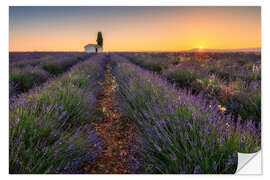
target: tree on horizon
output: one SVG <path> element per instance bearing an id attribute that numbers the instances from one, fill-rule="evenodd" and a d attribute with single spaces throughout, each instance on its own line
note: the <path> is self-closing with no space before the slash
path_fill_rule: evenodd
<path id="1" fill-rule="evenodd" d="M 100 32 L 98 32 L 97 38 L 96 42 L 97 40 L 97 44 L 103 48 L 103 40 L 102 33 Z"/>

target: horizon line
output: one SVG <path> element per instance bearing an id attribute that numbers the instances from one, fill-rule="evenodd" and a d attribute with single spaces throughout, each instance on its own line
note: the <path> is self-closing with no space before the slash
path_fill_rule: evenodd
<path id="1" fill-rule="evenodd" d="M 106 51 L 102 51 L 105 52 L 182 52 L 196 50 L 202 50 L 200 51 L 207 50 L 221 50 L 227 51 L 229 50 L 234 51 L 241 50 L 245 50 L 260 49 L 261 51 L 261 47 L 255 47 L 251 48 L 238 48 L 228 49 L 230 48 L 224 49 L 209 49 L 205 48 L 201 49 L 199 48 L 195 48 L 183 50 L 137 50 L 139 51 L 133 50 L 118 50 Z M 24 51 L 8 51 L 11 52 L 85 52 L 84 50 L 80 51 L 74 50 L 61 50 L 57 51 L 47 50 L 28 50 Z"/>

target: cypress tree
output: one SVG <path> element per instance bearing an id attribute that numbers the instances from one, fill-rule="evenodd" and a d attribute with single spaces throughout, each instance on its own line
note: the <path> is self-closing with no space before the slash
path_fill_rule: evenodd
<path id="1" fill-rule="evenodd" d="M 103 48 L 103 40 L 102 33 L 100 32 L 98 32 L 97 38 L 96 42 L 97 40 L 97 44 Z"/>

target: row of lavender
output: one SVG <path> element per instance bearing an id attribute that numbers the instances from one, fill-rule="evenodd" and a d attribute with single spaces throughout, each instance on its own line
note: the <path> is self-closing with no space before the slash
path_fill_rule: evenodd
<path id="1" fill-rule="evenodd" d="M 24 65 L 19 62 L 21 62 L 28 61 L 30 64 L 32 59 L 38 60 L 38 59 L 42 60 L 51 59 L 59 59 L 64 57 L 77 56 L 83 56 L 86 54 L 83 52 L 48 52 L 42 51 L 44 52 L 40 52 L 36 51 L 38 52 L 10 52 L 9 54 L 10 64 L 16 64 L 19 66 Z M 35 64 L 33 61 L 31 62 Z"/>
<path id="2" fill-rule="evenodd" d="M 96 134 L 95 130 L 92 128 L 91 123 L 94 118 L 93 113 L 96 103 L 97 92 L 101 87 L 97 81 L 104 80 L 104 67 L 105 69 L 104 55 L 98 55 L 73 67 L 70 71 L 55 79 L 48 82 L 41 88 L 36 88 L 27 93 L 23 94 L 10 105 L 9 122 L 9 169 L 10 173 L 15 174 L 21 173 L 25 174 L 32 173 L 36 174 L 43 173 L 82 173 L 84 164 L 95 161 L 102 148 L 102 141 Z"/>
<path id="3" fill-rule="evenodd" d="M 123 101 L 123 108 L 127 111 L 129 116 L 135 121 L 139 130 L 140 145 L 134 147 L 137 151 L 136 157 L 133 161 L 133 167 L 136 167 L 146 173 L 230 173 L 234 173 L 237 166 L 237 152 L 257 152 L 260 148 L 260 127 L 257 129 L 251 120 L 240 124 L 241 118 L 239 115 L 238 121 L 234 122 L 231 115 L 225 115 L 214 101 L 209 102 L 200 94 L 196 96 L 185 90 L 178 90 L 164 79 L 156 74 L 146 71 L 131 63 L 126 59 L 116 54 L 111 54 L 112 60 L 113 73 L 118 84 L 118 91 L 120 96 Z"/>
<path id="4" fill-rule="evenodd" d="M 43 83 L 51 77 L 55 76 L 66 71 L 71 67 L 77 63 L 78 63 L 90 56 L 86 53 L 56 52 L 38 52 L 34 53 L 10 53 L 10 72 L 9 79 L 10 97 L 18 94 L 22 92 L 26 92 L 33 87 L 42 83 Z"/>
<path id="5" fill-rule="evenodd" d="M 249 53 L 178 53 L 174 54 L 162 53 L 159 54 L 155 53 L 128 53 L 130 54 L 122 54 L 128 57 L 130 61 L 146 69 L 159 73 L 169 81 L 176 84 L 178 87 L 191 89 L 193 93 L 203 92 L 207 98 L 218 101 L 221 107 L 227 112 L 224 113 L 232 113 L 236 119 L 239 115 L 244 119 L 251 119 L 258 125 L 261 120 L 261 66 L 260 55 Z"/>
<path id="6" fill-rule="evenodd" d="M 181 65 L 190 66 L 190 68 L 198 68 L 204 72 L 209 71 L 207 72 L 215 73 L 223 79 L 228 80 L 232 79 L 241 78 L 246 81 L 251 81 L 255 79 L 260 79 L 260 73 L 256 74 L 251 73 L 254 69 L 254 67 L 260 71 L 261 61 L 261 57 L 260 53 L 246 53 L 242 52 L 226 53 L 220 53 L 200 52 L 194 53 L 195 52 L 184 53 L 178 52 L 180 53 L 122 53 L 120 54 L 125 55 L 134 60 L 133 62 L 136 63 L 145 68 L 156 72 L 160 72 L 165 69 L 172 65 Z M 243 77 L 244 73 L 249 73 L 249 78 Z"/>

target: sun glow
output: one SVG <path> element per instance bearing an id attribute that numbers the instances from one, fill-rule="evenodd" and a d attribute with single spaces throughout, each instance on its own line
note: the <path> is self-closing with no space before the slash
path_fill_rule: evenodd
<path id="1" fill-rule="evenodd" d="M 19 7 L 14 6 L 10 7 L 9 20 L 10 18 L 9 34 L 9 51 L 84 51 L 83 47 L 87 44 L 95 43 L 97 31 L 102 31 L 104 42 L 104 51 L 176 51 L 197 49 L 202 52 L 208 49 L 231 49 L 261 47 L 261 7 L 188 7 L 92 7 Z"/>

